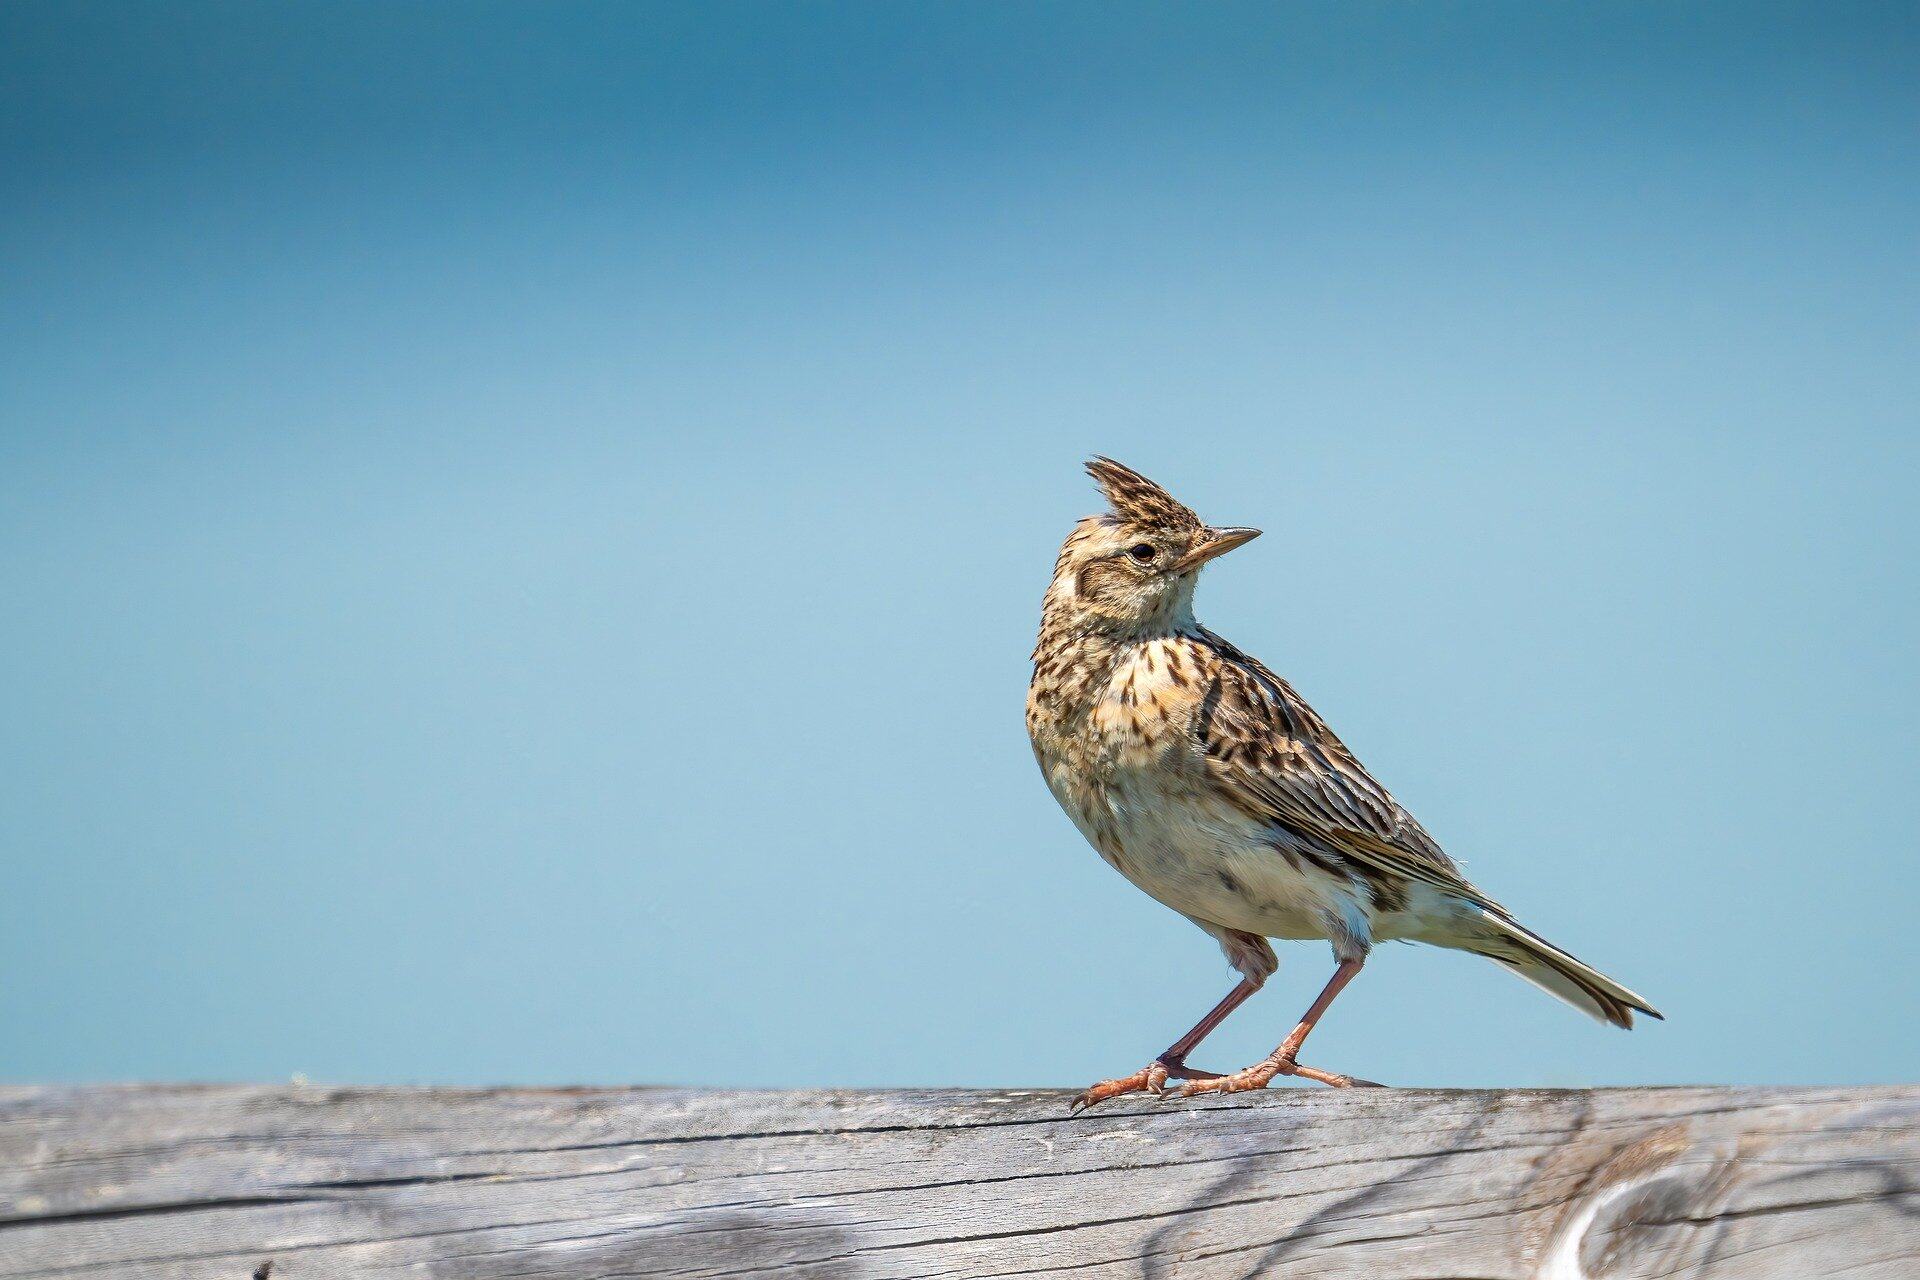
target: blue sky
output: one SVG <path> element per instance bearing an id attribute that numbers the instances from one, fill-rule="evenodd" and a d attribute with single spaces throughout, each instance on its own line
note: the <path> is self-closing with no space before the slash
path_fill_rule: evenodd
<path id="1" fill-rule="evenodd" d="M 1123 5 L 21 5 L 0 13 L 0 687 L 0 1078 L 1076 1085 L 1139 1066 L 1230 985 L 1213 944 L 1101 865 L 1045 794 L 1020 727 L 1028 650 L 1056 544 L 1096 500 L 1078 465 L 1097 451 L 1144 469 L 1212 519 L 1268 530 L 1201 583 L 1200 616 L 1289 676 L 1472 874 L 1535 928 L 1649 996 L 1671 1020 L 1627 1035 L 1591 1024 L 1479 959 L 1387 946 L 1315 1036 L 1317 1061 L 1395 1084 L 1911 1080 L 1918 1050 L 1915 648 L 1916 19 L 1913 6 Z M 1266 1053 L 1328 973 L 1324 946 L 1286 944 L 1279 976 L 1196 1056 L 1222 1069 Z"/>

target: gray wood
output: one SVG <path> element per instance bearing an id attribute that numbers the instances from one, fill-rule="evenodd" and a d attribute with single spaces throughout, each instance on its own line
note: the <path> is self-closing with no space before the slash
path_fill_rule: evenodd
<path id="1" fill-rule="evenodd" d="M 1284 1277 L 1444 1278 L 1847 1277 L 1920 1277 L 1920 1087 L 1486 1092 L 1276 1090 L 1263 1095 L 1167 1106 L 1138 1099 L 1070 1119 L 1063 1092 L 754 1092 L 676 1090 L 492 1090 L 129 1086 L 0 1089 L 0 1277 L 227 1278 L 367 1277 L 1061 1277 L 1065 1280 Z"/>

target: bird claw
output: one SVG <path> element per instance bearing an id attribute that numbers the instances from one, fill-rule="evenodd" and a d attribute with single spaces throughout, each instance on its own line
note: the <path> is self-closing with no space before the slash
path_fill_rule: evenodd
<path id="1" fill-rule="evenodd" d="M 1165 1085 L 1170 1073 L 1168 1065 L 1157 1060 L 1129 1076 L 1098 1082 L 1079 1094 L 1070 1105 L 1070 1114 L 1076 1114 L 1109 1099 L 1132 1093 L 1146 1093 L 1157 1097 L 1165 1095 Z"/>
<path id="2" fill-rule="evenodd" d="M 1270 1059 L 1248 1068 L 1225 1075 L 1188 1081 L 1176 1092 L 1179 1098 L 1188 1098 L 1209 1093 L 1226 1094 L 1264 1089 L 1275 1075 L 1288 1072 L 1293 1064 L 1279 1060 Z"/>
<path id="3" fill-rule="evenodd" d="M 1070 1112 L 1076 1114 L 1111 1098 L 1133 1093 L 1145 1093 L 1163 1100 L 1171 1095 L 1165 1087 L 1169 1079 L 1192 1081 L 1219 1079 L 1220 1074 L 1188 1066 L 1183 1058 L 1172 1058 L 1163 1056 L 1130 1076 L 1099 1082 L 1079 1094 L 1070 1105 Z"/>
<path id="4" fill-rule="evenodd" d="M 1227 1094 L 1265 1089 L 1277 1075 L 1288 1075 L 1316 1081 L 1334 1088 L 1384 1088 L 1379 1083 L 1301 1065 L 1290 1057 L 1275 1057 L 1229 1075 L 1192 1080 L 1182 1086 L 1174 1096 L 1187 1098 L 1209 1093 Z"/>

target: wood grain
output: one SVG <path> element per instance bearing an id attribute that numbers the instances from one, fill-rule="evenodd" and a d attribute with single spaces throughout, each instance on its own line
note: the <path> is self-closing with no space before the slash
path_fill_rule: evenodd
<path id="1" fill-rule="evenodd" d="M 1697 1277 L 1883 1280 L 1920 1276 L 1920 1088 L 1275 1092 L 1187 1105 L 1134 1101 L 1070 1119 L 1064 1093 L 935 1091 L 770 1093 L 681 1090 L 494 1090 L 128 1086 L 0 1089 L 0 1277 L 222 1278 L 385 1277 L 1060 1277 L 1065 1280 L 1365 1277 L 1374 1280 Z"/>

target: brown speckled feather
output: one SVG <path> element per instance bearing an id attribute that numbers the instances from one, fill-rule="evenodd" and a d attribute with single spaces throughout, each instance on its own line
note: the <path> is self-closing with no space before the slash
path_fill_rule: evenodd
<path id="1" fill-rule="evenodd" d="M 1206 652 L 1209 683 L 1194 722 L 1212 779 L 1237 805 L 1332 849 L 1358 864 L 1351 870 L 1368 879 L 1379 875 L 1419 880 L 1504 913 L 1504 909 L 1469 883 L 1426 831 L 1366 769 L 1291 686 L 1256 659 L 1201 626 L 1193 645 Z"/>
<path id="2" fill-rule="evenodd" d="M 1153 481 L 1120 463 L 1105 457 L 1097 457 L 1086 464 L 1086 469 L 1100 487 L 1117 517 L 1137 527 L 1190 535 L 1202 527 L 1202 523 L 1194 512 Z"/>

